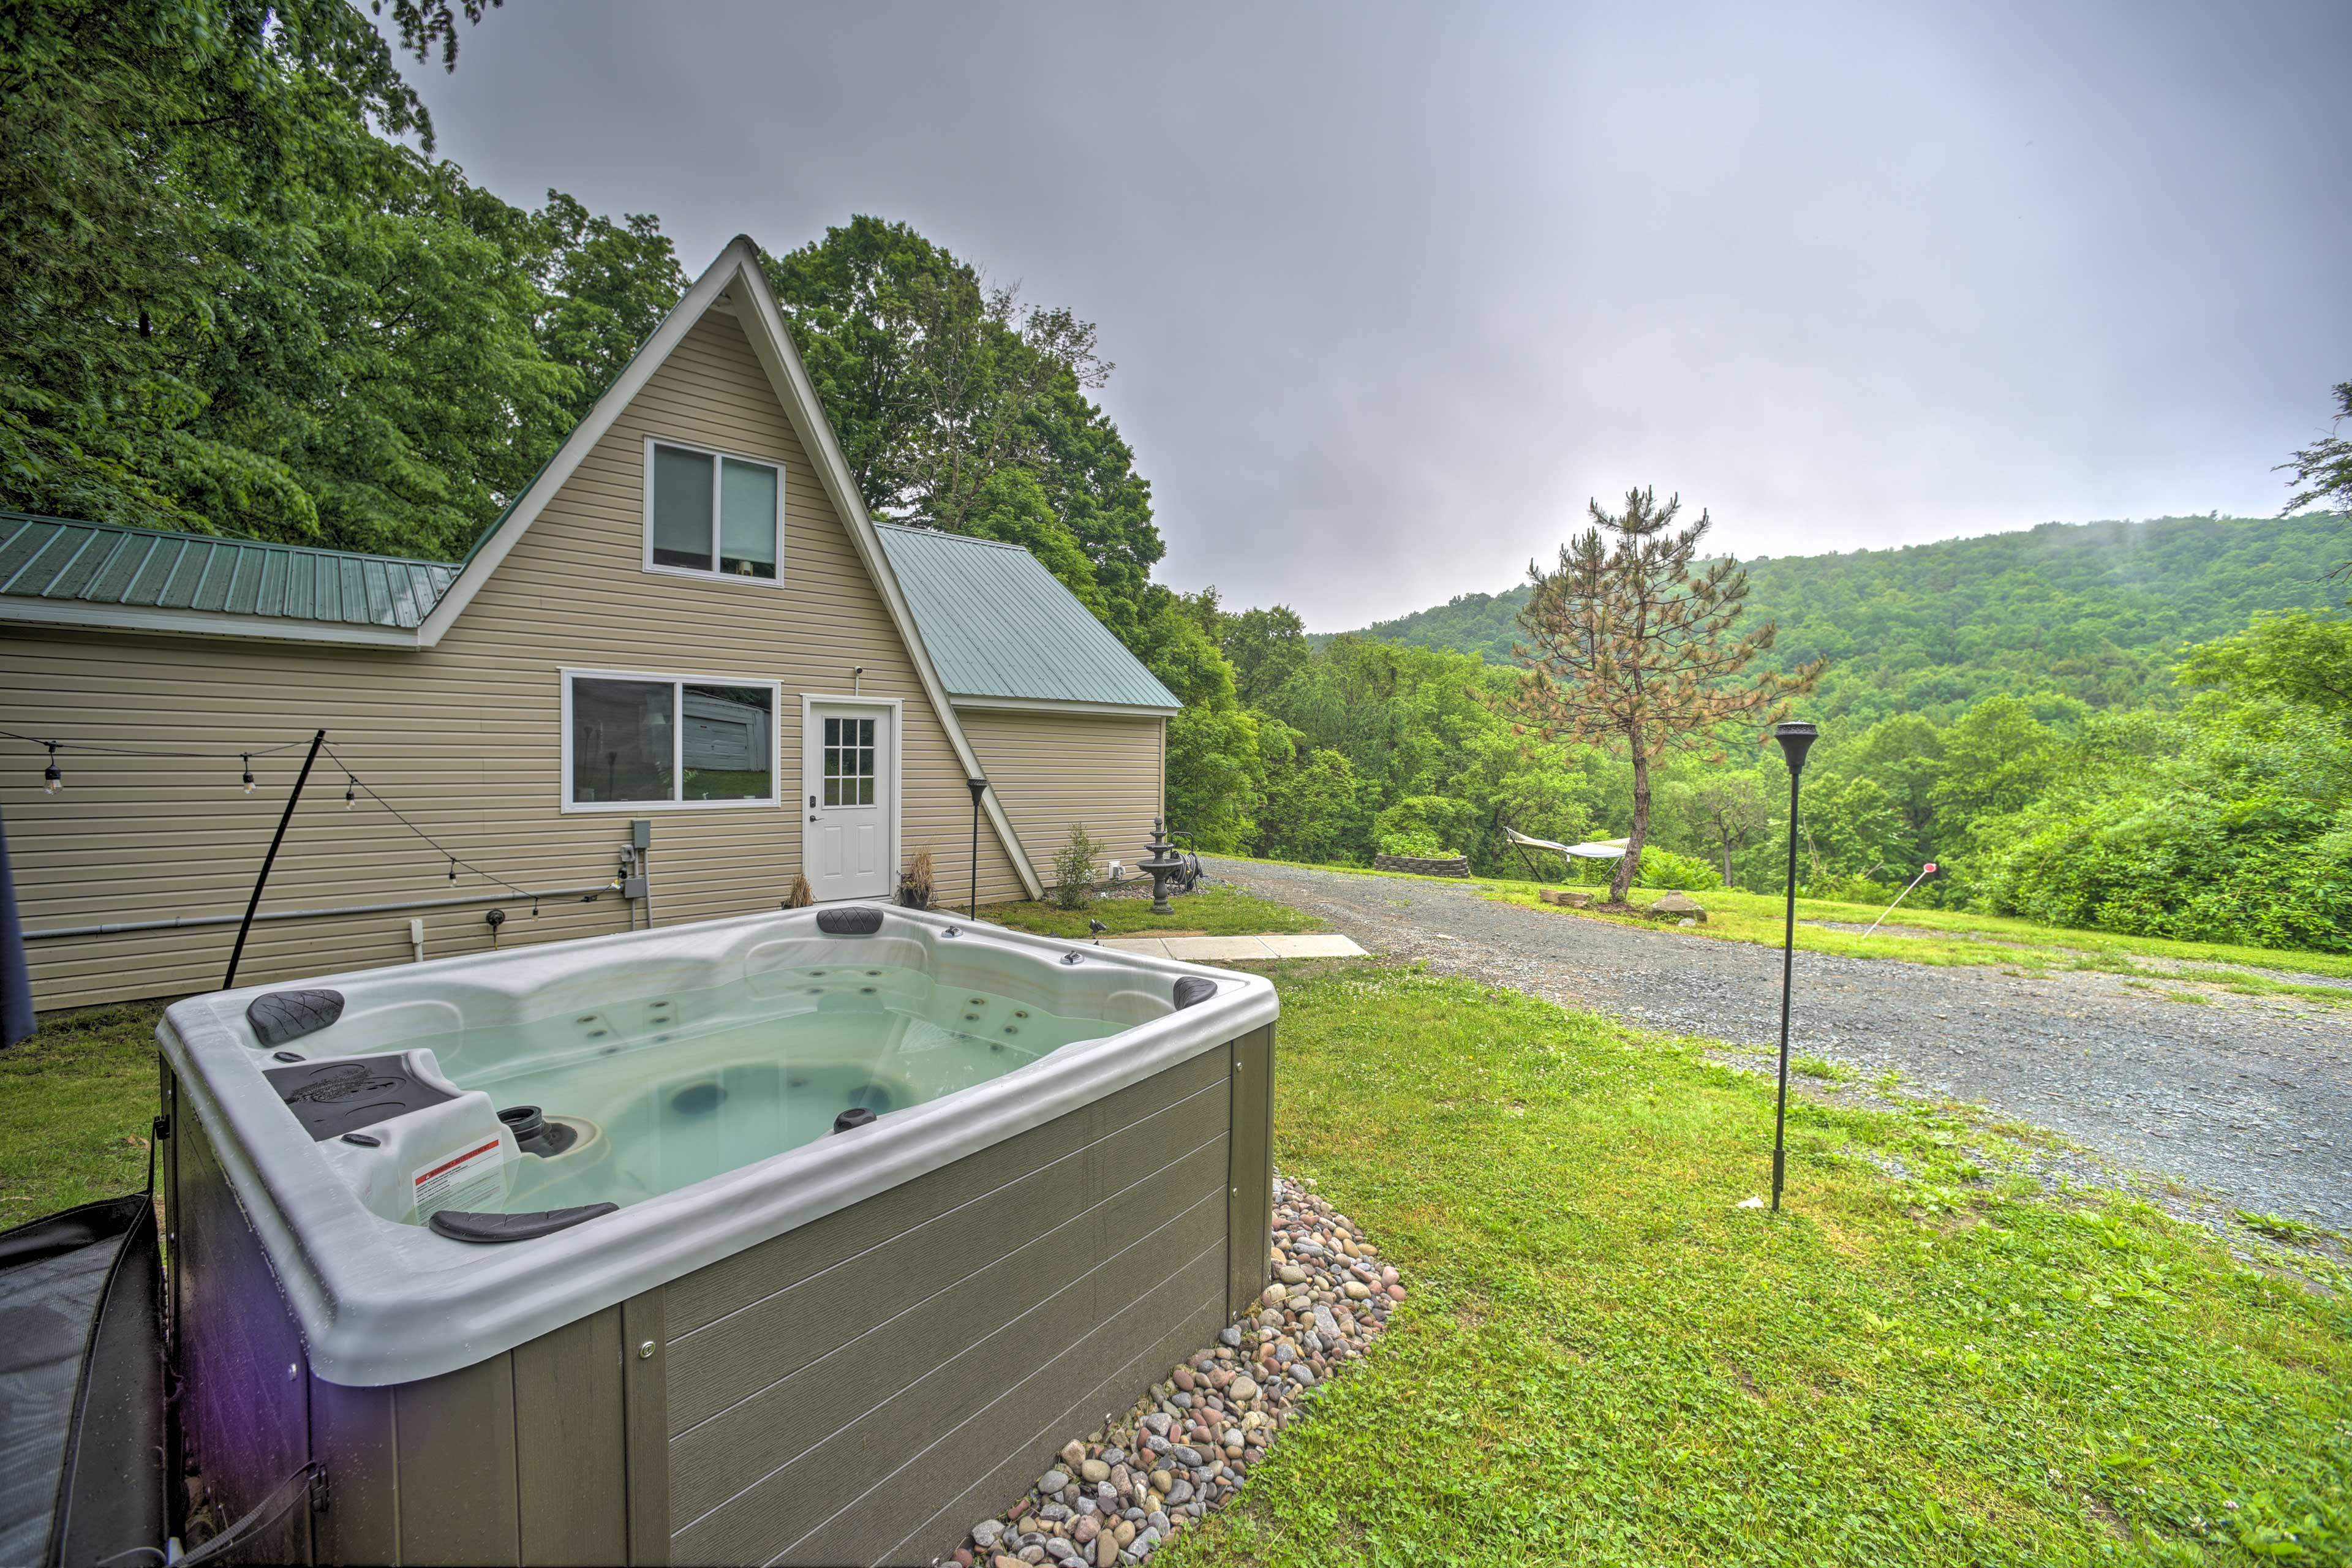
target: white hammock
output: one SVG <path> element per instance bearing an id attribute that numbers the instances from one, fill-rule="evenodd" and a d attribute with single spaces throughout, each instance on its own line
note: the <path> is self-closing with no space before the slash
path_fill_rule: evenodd
<path id="1" fill-rule="evenodd" d="M 1621 858 L 1628 843 L 1626 838 L 1569 845 L 1528 837 L 1506 826 L 1504 830 L 1509 842 L 1518 847 L 1549 850 L 1570 857 L 1595 859 Z"/>

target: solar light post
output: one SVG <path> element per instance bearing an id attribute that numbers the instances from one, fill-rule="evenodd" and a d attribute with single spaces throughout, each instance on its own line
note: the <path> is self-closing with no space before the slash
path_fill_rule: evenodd
<path id="1" fill-rule="evenodd" d="M 977 880 L 977 858 L 981 809 L 982 797 L 988 786 L 988 781 L 983 777 L 971 777 L 967 780 L 973 807 L 971 858 L 971 880 L 968 903 L 968 918 L 976 919 Z"/>
<path id="2" fill-rule="evenodd" d="M 1780 1210 L 1783 1185 L 1785 1141 L 1784 1137 L 1789 1062 L 1789 1037 L 1793 963 L 1793 937 L 1800 780 L 1807 752 L 1817 737 L 1817 726 L 1807 721 L 1786 721 L 1776 724 L 1774 735 L 1784 753 L 1790 773 L 1790 797 L 1788 840 L 1783 975 L 1780 1016 L 1775 1133 L 1770 1209 Z"/>

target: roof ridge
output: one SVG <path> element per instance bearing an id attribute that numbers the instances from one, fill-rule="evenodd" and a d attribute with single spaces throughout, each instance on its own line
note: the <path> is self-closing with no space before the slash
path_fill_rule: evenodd
<path id="1" fill-rule="evenodd" d="M 928 525 L 877 521 L 876 527 L 907 534 L 925 536 L 976 545 L 1016 552 L 1034 559 L 1034 552 L 1017 542 L 990 539 L 954 531 Z"/>
<path id="2" fill-rule="evenodd" d="M 170 529 L 96 520 L 70 519 L 0 508 L 0 521 L 87 529 L 168 539 L 188 539 L 218 545 L 288 550 L 347 558 L 456 571 L 460 563 L 447 561 L 345 549 L 334 546 L 207 532 L 186 529 Z"/>

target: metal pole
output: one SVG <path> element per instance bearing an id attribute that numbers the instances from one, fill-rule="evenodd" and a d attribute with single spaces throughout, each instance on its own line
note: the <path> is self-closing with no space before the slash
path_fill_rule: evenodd
<path id="1" fill-rule="evenodd" d="M 1929 861 L 1924 866 L 1922 871 L 1916 876 L 1882 914 L 1862 934 L 1865 937 L 1874 934 L 1875 931 L 1927 875 L 1931 874 L 1937 869 L 1936 862 Z"/>
<path id="2" fill-rule="evenodd" d="M 315 733 L 267 853 L 239 929 L 222 989 L 232 989 L 241 956 L 270 871 L 326 733 L 322 727 Z"/>
<path id="3" fill-rule="evenodd" d="M 1790 814 L 1789 828 L 1784 936 L 1783 992 L 1780 1014 L 1775 1135 L 1772 1172 L 1771 1210 L 1777 1213 L 1780 1205 L 1784 1171 L 1784 1132 L 1789 1067 L 1789 1042 L 1793 954 L 1793 938 L 1800 770 L 1790 769 Z"/>
<path id="4" fill-rule="evenodd" d="M 988 784 L 985 777 L 967 779 L 972 803 L 972 820 L 971 858 L 971 879 L 968 899 L 968 918 L 976 919 L 977 891 L 977 860 L 982 799 Z"/>

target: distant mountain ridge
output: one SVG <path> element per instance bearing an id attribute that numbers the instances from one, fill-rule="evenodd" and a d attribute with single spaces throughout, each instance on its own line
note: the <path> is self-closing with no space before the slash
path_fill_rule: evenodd
<path id="1" fill-rule="evenodd" d="M 1782 667 L 1825 656 L 1832 665 L 1812 708 L 1828 718 L 1915 711 L 1943 720 L 1993 691 L 2055 692 L 2101 709 L 2167 698 L 2170 666 L 2181 647 L 2241 627 L 2259 610 L 2341 607 L 2352 585 L 2326 576 L 2352 555 L 2352 520 L 2342 514 L 2309 513 L 2281 519 L 2200 517 L 2042 525 L 2029 530 L 1885 550 L 1750 560 L 1750 620 L 1780 623 L 1772 662 Z M 1509 662 L 1525 585 L 1496 595 L 1474 594 L 1350 634 Z"/>

